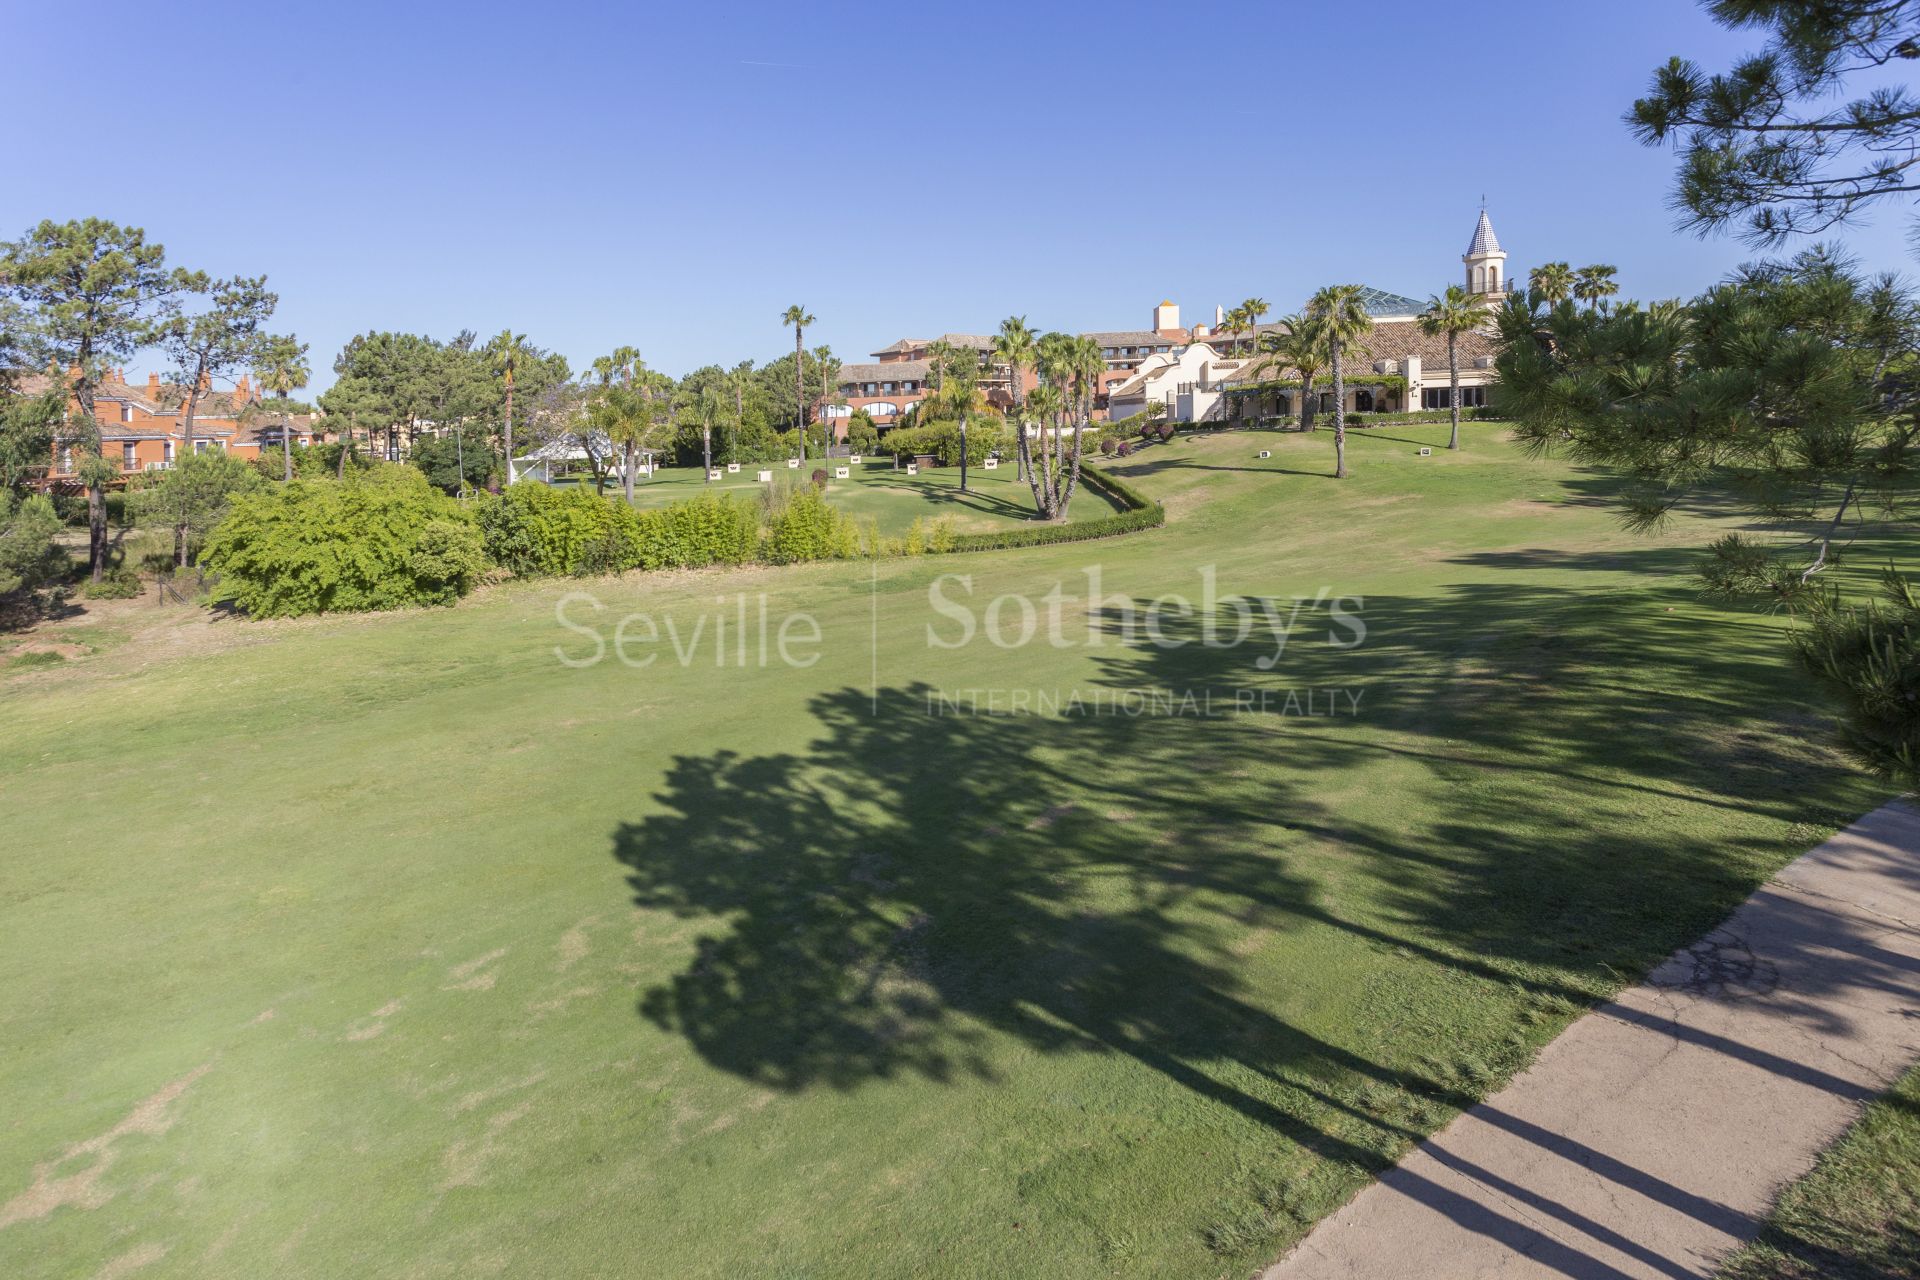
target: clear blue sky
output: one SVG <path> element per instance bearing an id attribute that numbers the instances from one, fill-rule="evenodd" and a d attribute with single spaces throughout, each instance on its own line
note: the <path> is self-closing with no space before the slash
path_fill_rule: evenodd
<path id="1" fill-rule="evenodd" d="M 317 389 L 345 338 L 372 327 L 448 335 L 513 327 L 580 364 L 623 342 L 669 373 L 791 349 L 779 312 L 801 301 L 819 318 L 807 338 L 853 360 L 899 336 L 989 330 L 1009 313 L 1070 330 L 1144 326 L 1163 295 L 1180 302 L 1187 323 L 1256 293 L 1285 312 L 1321 283 L 1354 280 L 1423 297 L 1455 279 L 1483 192 L 1515 276 L 1543 259 L 1615 262 L 1625 296 L 1686 295 L 1753 255 L 1735 241 L 1678 234 L 1666 206 L 1672 156 L 1634 145 L 1619 118 L 1665 56 L 1681 52 L 1717 69 L 1753 40 L 1715 28 L 1689 0 L 1308 3 L 629 4 L 156 4 L 9 5 L 9 98 L 18 113 L 8 181 L 0 186 L 0 237 L 47 217 L 103 216 L 145 227 L 176 262 L 223 274 L 265 272 L 281 296 L 281 324 L 312 344 Z M 1899 217 L 1890 209 L 1849 240 L 1871 266 L 1907 269 Z"/>

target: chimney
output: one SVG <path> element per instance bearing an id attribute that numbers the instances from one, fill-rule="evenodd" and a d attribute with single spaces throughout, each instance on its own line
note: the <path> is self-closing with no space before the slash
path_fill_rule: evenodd
<path id="1" fill-rule="evenodd" d="M 250 380 L 248 375 L 243 374 L 236 387 L 233 399 L 236 406 L 243 406 L 251 401 Z"/>
<path id="2" fill-rule="evenodd" d="M 1225 317 L 1224 307 L 1216 304 L 1213 327 L 1217 329 L 1224 325 Z"/>
<path id="3" fill-rule="evenodd" d="M 1179 307 L 1170 300 L 1165 300 L 1154 309 L 1153 330 L 1158 333 L 1179 329 Z"/>
<path id="4" fill-rule="evenodd" d="M 147 394 L 150 399 L 157 403 L 160 392 L 160 378 L 158 372 L 149 372 L 147 386 Z"/>

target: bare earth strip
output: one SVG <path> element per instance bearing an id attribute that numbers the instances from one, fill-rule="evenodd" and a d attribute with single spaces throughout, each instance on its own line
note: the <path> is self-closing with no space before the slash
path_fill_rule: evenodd
<path id="1" fill-rule="evenodd" d="M 1469 1111 L 1320 1225 L 1262 1280 L 1405 1277 L 1606 1280 L 1710 1276 L 1721 1258 L 1755 1233 L 1780 1188 L 1808 1171 L 1817 1155 L 1920 1054 L 1920 809 L 1899 801 L 1879 809 L 1789 866 L 1702 941 L 1672 956 L 1643 983 L 1573 1025 L 1507 1088 Z"/>

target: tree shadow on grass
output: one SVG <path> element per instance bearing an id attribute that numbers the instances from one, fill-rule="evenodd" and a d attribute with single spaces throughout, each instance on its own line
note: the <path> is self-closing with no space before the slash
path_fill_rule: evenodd
<path id="1" fill-rule="evenodd" d="M 1444 1118 L 1503 1080 L 1532 1053 L 1526 1035 L 1394 1042 L 1365 1020 L 1338 1033 L 1314 1032 L 1281 1015 L 1285 990 L 1251 984 L 1237 948 L 1251 931 L 1323 930 L 1454 974 L 1482 998 L 1561 1018 L 1635 977 L 1724 918 L 1789 851 L 1779 842 L 1661 816 L 1739 811 L 1813 828 L 1847 821 L 1869 794 L 1818 740 L 1822 723 L 1783 662 L 1776 633 L 1737 616 L 1666 615 L 1655 588 L 1626 617 L 1620 598 L 1530 583 L 1464 584 L 1429 597 L 1368 599 L 1366 642 L 1350 650 L 1295 634 L 1271 670 L 1256 665 L 1272 646 L 1213 647 L 1229 618 L 1162 617 L 1161 643 L 1147 643 L 1136 624 L 1149 602 L 1100 609 L 1088 623 L 1101 640 L 1080 693 L 1173 692 L 1359 690 L 1357 715 L 985 715 L 926 685 L 818 694 L 808 706 L 820 732 L 804 754 L 678 756 L 656 796 L 658 812 L 612 833 L 636 905 L 714 924 L 682 972 L 640 993 L 639 1012 L 720 1068 L 776 1089 L 855 1088 L 872 1079 L 994 1079 L 1008 1038 L 1037 1053 L 1119 1055 L 1345 1171 L 1292 1213 L 1308 1222 Z M 1405 804 L 1355 806 L 1341 783 L 1386 761 L 1396 761 Z M 1462 1223 L 1486 1212 L 1428 1185 L 1417 1193 Z M 1639 1174 L 1640 1189 L 1693 1211 L 1685 1193 Z M 1551 1241 L 1569 1272 L 1612 1274 Z M 1440 1107 L 1406 1120 L 1407 1098 Z"/>

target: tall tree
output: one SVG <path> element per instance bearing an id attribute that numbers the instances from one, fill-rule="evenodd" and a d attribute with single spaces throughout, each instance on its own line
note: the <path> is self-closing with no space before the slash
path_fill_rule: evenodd
<path id="1" fill-rule="evenodd" d="M 224 379 L 253 366 L 267 336 L 264 329 L 277 305 L 277 295 L 265 289 L 265 276 L 211 280 L 202 273 L 176 273 L 176 289 L 208 297 L 206 309 L 191 313 L 175 311 L 158 330 L 158 346 L 169 361 L 171 376 L 183 390 L 180 414 L 184 454 L 195 453 L 193 425 L 198 405 L 211 390 L 215 379 Z M 185 568 L 188 555 L 188 524 L 184 517 L 175 524 L 175 563 Z"/>
<path id="2" fill-rule="evenodd" d="M 1344 358 L 1349 351 L 1363 351 L 1358 342 L 1373 328 L 1373 321 L 1363 305 L 1360 285 L 1347 284 L 1324 287 L 1308 302 L 1307 311 L 1317 329 L 1331 368 L 1336 461 L 1335 478 L 1344 479 L 1348 474 L 1345 455 L 1345 405 Z"/>
<path id="3" fill-rule="evenodd" d="M 588 412 L 593 428 L 606 437 L 613 448 L 619 451 L 622 463 L 622 480 L 625 499 L 631 504 L 634 496 L 634 479 L 639 451 L 651 447 L 655 413 L 640 351 L 629 344 L 593 361 L 592 369 L 599 381 L 590 394 Z"/>
<path id="4" fill-rule="evenodd" d="M 66 375 L 69 390 L 80 411 L 78 421 L 69 421 L 62 434 L 92 456 L 81 473 L 88 492 L 90 573 L 96 583 L 103 577 L 107 547 L 105 489 L 117 473 L 101 454 L 100 426 L 96 414 L 96 394 L 108 366 L 124 361 L 152 340 L 157 325 L 169 317 L 178 283 L 176 273 L 167 271 L 163 246 L 147 242 L 144 231 L 93 218 L 60 223 L 45 220 L 13 242 L 0 246 L 0 285 L 23 303 L 26 313 L 24 328 L 31 347 Z"/>
<path id="5" fill-rule="evenodd" d="M 1906 83 L 1887 83 L 1886 68 L 1920 59 L 1920 0 L 1711 0 L 1707 12 L 1725 27 L 1764 30 L 1768 41 L 1726 73 L 1709 75 L 1691 61 L 1676 57 L 1655 73 L 1649 95 L 1637 101 L 1626 118 L 1635 135 L 1647 146 L 1678 142 L 1679 158 L 1674 204 L 1685 213 L 1683 225 L 1705 234 L 1739 222 L 1749 243 L 1772 246 L 1798 233 L 1821 234 L 1853 220 L 1864 207 L 1889 198 L 1913 199 L 1920 188 L 1920 99 Z M 1873 83 L 1855 94 L 1848 85 L 1862 76 Z"/>
<path id="6" fill-rule="evenodd" d="M 782 325 L 793 327 L 795 338 L 796 429 L 799 435 L 802 463 L 806 458 L 806 433 L 807 421 L 805 387 L 805 360 L 804 329 L 815 323 L 815 317 L 807 313 L 803 306 L 796 304 L 787 308 L 782 316 Z"/>
<path id="7" fill-rule="evenodd" d="M 1247 329 L 1250 333 L 1271 310 L 1271 305 L 1264 299 L 1256 296 L 1244 300 L 1237 309 L 1243 317 Z"/>
<path id="8" fill-rule="evenodd" d="M 1427 309 L 1418 319 L 1422 332 L 1430 336 L 1446 336 L 1450 394 L 1449 399 L 1451 430 L 1448 448 L 1456 451 L 1459 447 L 1460 421 L 1460 392 L 1457 342 L 1460 335 L 1490 323 L 1490 316 L 1475 296 L 1462 286 L 1452 284 L 1441 294 L 1430 297 Z"/>
<path id="9" fill-rule="evenodd" d="M 1550 262 L 1534 269 L 1531 275 L 1531 287 L 1536 291 L 1551 305 L 1556 306 L 1566 301 L 1572 296 L 1575 279 L 1572 269 L 1564 262 Z"/>
<path id="10" fill-rule="evenodd" d="M 289 401 L 292 392 L 308 385 L 311 375 L 308 358 L 309 346 L 288 335 L 278 335 L 264 339 L 253 369 L 262 389 L 272 391 L 280 401 L 281 427 L 281 441 L 283 453 L 283 481 L 292 479 L 292 442 Z"/>
<path id="11" fill-rule="evenodd" d="M 508 484 L 514 483 L 513 412 L 516 375 L 529 357 L 525 334 L 516 334 L 510 329 L 505 329 L 488 343 L 486 350 L 492 368 L 500 375 L 504 394 L 503 432 Z"/>
<path id="12" fill-rule="evenodd" d="M 1590 310 L 1602 306 L 1606 299 L 1616 296 L 1619 290 L 1614 278 L 1618 270 L 1610 265 L 1594 264 L 1579 268 L 1575 271 L 1572 293 L 1575 298 L 1585 303 Z"/>
<path id="13" fill-rule="evenodd" d="M 1104 362 L 1098 342 L 1062 333 L 1046 333 L 1035 339 L 1035 361 L 1041 384 L 1025 399 L 1022 420 L 1041 428 L 1036 456 L 1029 457 L 1027 476 L 1040 520 L 1064 521 L 1080 477 L 1083 441 Z M 1030 439 L 1024 430 L 1019 434 L 1023 450 L 1028 449 Z"/>
<path id="14" fill-rule="evenodd" d="M 1270 372 L 1283 376 L 1290 370 L 1299 378 L 1300 427 L 1304 431 L 1313 431 L 1318 397 L 1314 387 L 1325 360 L 1325 348 L 1320 336 L 1319 327 L 1312 317 L 1304 314 L 1286 316 L 1263 336 L 1257 346 L 1260 355 L 1249 368 L 1255 376 Z"/>
<path id="15" fill-rule="evenodd" d="M 818 384 L 821 388 L 820 400 L 823 410 L 829 406 L 844 405 L 846 399 L 838 394 L 838 381 L 842 365 L 833 355 L 829 346 L 823 345 L 813 349 L 812 353 L 818 369 Z M 828 417 L 823 419 L 825 428 L 824 433 L 826 450 L 830 454 L 835 435 L 833 419 Z"/>
<path id="16" fill-rule="evenodd" d="M 1016 424 L 1017 478 L 1028 479 L 1029 453 L 1026 434 L 1026 415 L 1021 411 L 1024 400 L 1023 380 L 1024 369 L 1033 363 L 1036 355 L 1034 335 L 1024 316 L 1010 316 L 1002 322 L 990 348 L 990 356 L 995 364 L 1006 368 L 1009 380 L 1010 412 Z"/>

